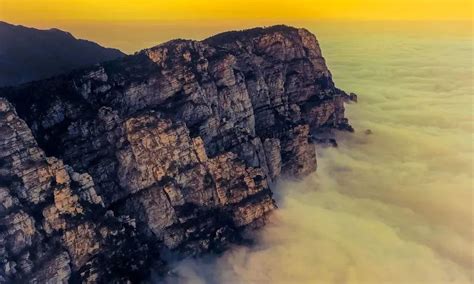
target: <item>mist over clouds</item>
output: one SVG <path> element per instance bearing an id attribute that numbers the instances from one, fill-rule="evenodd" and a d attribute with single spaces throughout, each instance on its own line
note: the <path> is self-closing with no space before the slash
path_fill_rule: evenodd
<path id="1" fill-rule="evenodd" d="M 472 112 L 473 108 L 472 35 L 467 35 L 395 33 L 361 33 L 346 37 L 342 30 L 340 34 L 322 34 L 319 38 L 324 53 L 337 85 L 343 89 L 359 93 L 359 103 L 347 106 L 348 115 L 357 133 L 339 135 L 339 148 L 318 149 L 318 172 L 299 182 L 281 182 L 276 191 L 276 198 L 280 208 L 272 214 L 268 225 L 256 234 L 257 244 L 253 247 L 235 247 L 221 256 L 185 260 L 174 265 L 174 275 L 166 279 L 170 283 L 473 283 L 473 129 Z M 366 136 L 365 129 L 369 129 L 374 133 Z M 317 26 L 312 30 L 318 35 Z"/>

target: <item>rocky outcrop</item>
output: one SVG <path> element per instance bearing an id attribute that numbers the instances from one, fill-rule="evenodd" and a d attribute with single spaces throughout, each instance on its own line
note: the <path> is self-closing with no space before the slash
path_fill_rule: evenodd
<path id="1" fill-rule="evenodd" d="M 1 233 L 4 241 L 4 267 L 0 274 L 5 279 L 44 279 L 54 277 L 59 281 L 76 280 L 95 282 L 126 279 L 135 280 L 144 275 L 151 259 L 159 259 L 155 253 L 157 249 L 164 248 L 190 255 L 223 250 L 229 243 L 241 240 L 241 232 L 264 225 L 266 215 L 276 207 L 272 198 L 271 185 L 279 176 L 302 177 L 316 170 L 315 142 L 319 136 L 330 135 L 334 129 L 352 130 L 344 114 L 344 102 L 349 96 L 335 87 L 315 37 L 306 30 L 276 25 L 270 28 L 224 33 L 203 41 L 175 40 L 137 53 L 120 60 L 112 61 L 56 78 L 0 91 L 0 95 L 15 105 L 18 116 L 6 100 L 2 100 L 1 157 L 2 174 L 7 173 L 0 192 L 4 197 Z"/>
<path id="2" fill-rule="evenodd" d="M 121 280 L 129 279 L 143 267 L 150 263 L 149 254 L 152 247 L 138 239 L 135 224 L 124 216 L 116 217 L 112 211 L 106 209 L 101 197 L 96 192 L 94 182 L 88 173 L 78 173 L 55 157 L 47 157 L 37 144 L 30 130 L 24 121 L 20 119 L 11 105 L 5 99 L 0 98 L 0 233 L 0 283 L 20 282 L 47 283 L 65 283 L 72 280 L 76 277 L 84 282 L 94 282 L 98 279 Z"/>

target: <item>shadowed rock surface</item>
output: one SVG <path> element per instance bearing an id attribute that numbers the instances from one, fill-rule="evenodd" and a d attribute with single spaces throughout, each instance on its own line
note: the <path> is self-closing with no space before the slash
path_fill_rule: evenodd
<path id="1" fill-rule="evenodd" d="M 242 241 L 242 232 L 264 225 L 267 214 L 276 207 L 272 198 L 271 183 L 281 176 L 300 178 L 316 170 L 315 142 L 319 136 L 329 137 L 334 129 L 353 130 L 344 116 L 344 102 L 349 96 L 335 87 L 315 36 L 306 30 L 281 26 L 220 34 L 203 41 L 174 40 L 120 59 L 51 79 L 2 90 L 0 144 L 3 204 L 1 208 L 2 263 L 0 269 L 0 281 L 24 280 L 52 278 L 64 281 L 81 281 L 85 282 L 137 280 L 146 276 L 151 258 L 159 262 L 158 249 L 165 248 L 188 256 L 223 251 L 230 243 Z"/>
<path id="2" fill-rule="evenodd" d="M 105 48 L 91 41 L 76 39 L 69 33 L 57 29 L 43 30 L 8 24 L 0 21 L 0 86 L 11 86 L 35 80 L 43 79 L 82 67 L 105 61 L 116 59 L 126 55 L 117 49 Z"/>

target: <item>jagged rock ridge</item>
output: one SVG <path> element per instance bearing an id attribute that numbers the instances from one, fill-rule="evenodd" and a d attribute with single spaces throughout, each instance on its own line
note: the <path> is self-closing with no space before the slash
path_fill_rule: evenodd
<path id="1" fill-rule="evenodd" d="M 41 277 L 88 282 L 136 280 L 145 275 L 151 259 L 157 260 L 157 250 L 163 247 L 186 254 L 221 251 L 231 242 L 239 241 L 242 232 L 263 225 L 266 216 L 275 206 L 270 188 L 271 183 L 280 176 L 302 177 L 316 170 L 315 138 L 311 134 L 324 136 L 334 129 L 352 130 L 344 114 L 344 101 L 349 96 L 335 87 L 315 36 L 306 30 L 282 26 L 220 34 L 203 41 L 174 40 L 120 59 L 52 79 L 15 88 L 3 89 L 0 94 L 15 106 L 16 112 L 6 100 L 1 101 L 2 132 L 0 136 L 2 180 L 7 180 L 0 187 L 9 204 L 3 205 L 1 235 L 5 243 L 0 253 L 4 259 L 0 273 L 5 281 L 37 279 Z M 53 244 L 57 249 L 50 255 Z"/>

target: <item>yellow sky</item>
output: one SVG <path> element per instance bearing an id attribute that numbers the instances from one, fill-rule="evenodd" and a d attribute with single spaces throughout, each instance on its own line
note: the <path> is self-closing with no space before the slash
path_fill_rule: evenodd
<path id="1" fill-rule="evenodd" d="M 420 23 L 429 23 L 441 20 L 472 20 L 472 0 L 0 0 L 0 21 L 43 29 L 57 28 L 70 32 L 78 38 L 88 39 L 109 47 L 115 47 L 130 53 L 175 38 L 202 39 L 214 34 L 225 31 L 277 24 L 286 24 L 301 27 L 318 27 L 313 31 L 320 34 L 325 32 L 324 23 L 328 23 L 331 34 L 340 30 L 351 29 L 353 19 L 367 21 L 370 29 L 377 28 L 387 29 L 388 22 L 374 24 L 370 21 L 401 20 L 393 23 L 397 29 L 404 23 L 409 25 L 408 30 L 414 29 L 412 20 L 421 20 Z M 472 33 L 471 24 L 463 24 L 463 29 Z M 433 27 L 429 24 L 431 32 L 439 32 L 439 26 Z M 339 25 L 334 25 L 341 20 L 350 20 Z M 447 25 L 446 21 L 442 26 Z"/>
<path id="2" fill-rule="evenodd" d="M 215 0 L 0 0 L 0 19 L 7 22 L 28 24 L 49 23 L 53 24 L 62 21 L 123 21 L 158 20 L 165 21 L 188 20 L 315 20 L 328 19 L 369 20 L 468 20 L 472 19 L 472 0 L 279 0 L 227 0 L 223 1 Z"/>

